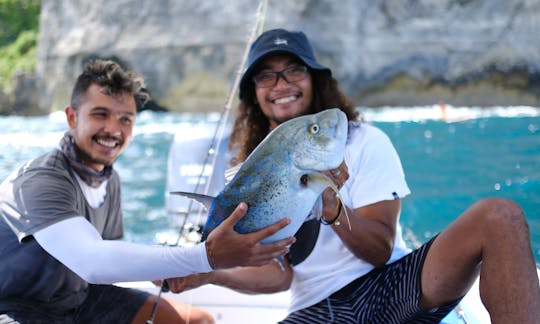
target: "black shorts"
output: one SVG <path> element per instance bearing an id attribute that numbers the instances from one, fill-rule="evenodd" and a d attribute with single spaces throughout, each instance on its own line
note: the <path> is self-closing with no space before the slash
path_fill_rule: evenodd
<path id="1" fill-rule="evenodd" d="M 134 289 L 124 288 L 111 285 L 89 285 L 89 290 L 88 295 L 82 305 L 61 315 L 52 313 L 42 309 L 28 305 L 21 305 L 21 308 L 15 311 L 10 311 L 0 314 L 0 324 L 16 323 L 27 324 L 25 323 L 37 324 L 46 323 L 51 324 L 78 323 L 131 323 L 136 314 L 150 296 L 150 294 L 146 292 Z"/>
<path id="2" fill-rule="evenodd" d="M 428 311 L 421 310 L 418 305 L 421 294 L 421 274 L 425 258 L 433 239 L 416 250 L 396 261 L 381 268 L 376 269 L 357 279 L 325 299 L 312 306 L 291 313 L 281 323 L 307 324 L 322 323 L 383 323 L 387 324 L 394 323 L 438 323 L 462 300 L 459 299 L 436 309 Z"/>

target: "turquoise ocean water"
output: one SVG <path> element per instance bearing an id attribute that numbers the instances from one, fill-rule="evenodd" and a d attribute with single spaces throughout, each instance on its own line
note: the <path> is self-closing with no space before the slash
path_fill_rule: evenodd
<path id="1" fill-rule="evenodd" d="M 441 120 L 442 114 L 439 106 L 427 107 L 396 107 L 381 109 L 362 109 L 365 119 L 384 130 L 392 140 L 400 156 L 412 194 L 404 199 L 401 220 L 404 227 L 406 240 L 414 247 L 441 230 L 477 199 L 490 196 L 511 198 L 518 202 L 526 212 L 535 258 L 540 263 L 540 109 L 528 107 L 504 107 L 484 109 L 469 107 L 447 107 L 445 120 Z M 167 216 L 165 198 L 168 154 L 176 132 L 183 132 L 188 139 L 191 133 L 186 130 L 195 125 L 216 125 L 220 114 L 197 115 L 193 114 L 143 112 L 138 116 L 133 142 L 114 166 L 122 178 L 123 186 L 122 190 L 127 240 L 138 242 L 160 243 L 179 232 Z M 40 117 L 0 117 L 0 179 L 4 179 L 14 168 L 56 146 L 66 128 L 65 118 L 63 112 Z"/>

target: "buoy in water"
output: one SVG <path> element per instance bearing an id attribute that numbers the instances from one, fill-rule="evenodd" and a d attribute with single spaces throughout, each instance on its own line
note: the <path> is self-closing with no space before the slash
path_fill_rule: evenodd
<path id="1" fill-rule="evenodd" d="M 444 122 L 445 121 L 447 120 L 447 116 L 446 107 L 445 103 L 441 101 L 439 101 L 439 107 L 441 111 L 441 118 Z"/>

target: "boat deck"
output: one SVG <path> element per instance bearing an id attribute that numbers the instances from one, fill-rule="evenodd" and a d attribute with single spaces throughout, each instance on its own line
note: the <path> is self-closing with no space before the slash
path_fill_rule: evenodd
<path id="1" fill-rule="evenodd" d="M 226 324 L 250 324 L 254 323 L 261 324 L 276 323 L 287 316 L 287 309 L 290 299 L 289 291 L 279 293 L 250 295 L 241 293 L 215 285 L 206 285 L 201 287 L 178 294 L 174 294 L 169 292 L 162 295 L 206 310 L 212 313 L 217 323 Z M 479 289 L 479 279 L 477 279 L 468 293 L 456 309 L 445 318 L 441 323 L 446 324 L 490 324 L 491 320 L 487 311 L 480 300 Z M 120 286 L 136 288 L 155 294 L 159 292 L 158 288 L 150 282 L 130 282 L 117 284 Z M 540 279 L 540 264 L 537 264 L 537 272 Z"/>

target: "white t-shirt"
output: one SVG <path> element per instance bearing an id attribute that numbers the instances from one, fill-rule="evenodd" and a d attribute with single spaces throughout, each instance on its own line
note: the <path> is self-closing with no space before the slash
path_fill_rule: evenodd
<path id="1" fill-rule="evenodd" d="M 340 191 L 344 204 L 349 207 L 354 209 L 384 200 L 391 200 L 404 197 L 411 192 L 406 183 L 402 166 L 396 151 L 387 135 L 377 128 L 371 125 L 363 123 L 351 123 L 345 154 L 345 162 L 348 166 L 349 178 Z M 302 262 L 295 266 L 291 290 L 292 298 L 289 313 L 315 304 L 373 269 L 373 265 L 354 256 L 347 248 L 330 226 L 320 226 L 318 239 L 310 255 Z M 389 263 L 393 262 L 411 251 L 406 245 L 402 237 L 402 230 L 398 220 L 396 231 L 395 243 Z M 347 222 L 342 220 L 342 226 L 347 226 Z"/>

